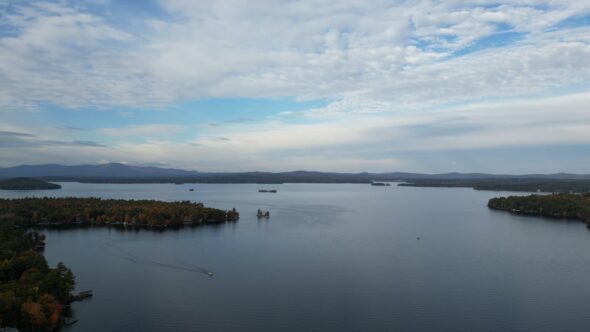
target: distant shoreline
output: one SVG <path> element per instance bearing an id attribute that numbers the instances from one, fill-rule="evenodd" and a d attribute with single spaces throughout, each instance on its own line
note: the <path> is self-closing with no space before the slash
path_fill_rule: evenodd
<path id="1" fill-rule="evenodd" d="M 240 172 L 204 172 L 167 168 L 136 166 L 118 163 L 93 165 L 75 165 L 69 166 L 56 164 L 34 165 L 24 165 L 0 168 L 0 180 L 11 178 L 29 178 L 33 181 L 40 181 L 119 184 L 171 183 L 180 184 L 282 184 L 288 183 L 361 184 L 404 182 L 399 186 L 430 187 L 464 187 L 481 190 L 534 192 L 590 192 L 590 174 L 555 173 L 551 174 L 523 174 L 519 175 L 476 173 L 460 173 L 456 172 L 433 174 L 402 172 L 388 172 L 376 173 L 364 172 L 352 173 L 309 171 L 303 170 L 280 172 L 254 171 Z"/>
<path id="2" fill-rule="evenodd" d="M 277 172 L 259 171 L 205 172 L 167 168 L 137 166 L 115 163 L 91 165 L 74 165 L 70 166 L 55 164 L 33 165 L 22 165 L 10 167 L 0 167 L 0 180 L 9 178 L 26 177 L 48 181 L 93 183 L 237 183 L 277 184 L 286 183 L 363 183 L 368 184 L 372 182 L 405 182 L 415 185 L 425 186 L 424 182 L 437 182 L 439 187 L 442 182 L 449 182 L 444 186 L 457 186 L 455 182 L 483 182 L 487 181 L 496 182 L 506 181 L 510 182 L 543 181 L 590 181 L 590 174 L 572 174 L 568 173 L 512 175 L 508 174 L 464 173 L 456 172 L 433 174 L 402 172 L 359 172 L 355 173 L 297 170 Z"/>
<path id="3" fill-rule="evenodd" d="M 495 178 L 475 179 L 416 179 L 412 180 L 391 178 L 385 179 L 375 177 L 370 179 L 344 178 L 319 178 L 311 179 L 287 178 L 282 181 L 266 181 L 262 179 L 252 179 L 227 176 L 228 177 L 213 177 L 204 179 L 186 178 L 66 178 L 46 177 L 42 178 L 49 181 L 69 183 L 104 184 L 174 184 L 179 185 L 188 184 L 192 185 L 203 184 L 253 184 L 266 185 L 297 184 L 361 184 L 372 185 L 376 183 L 395 184 L 405 187 L 454 188 L 471 188 L 475 190 L 492 191 L 533 192 L 552 193 L 581 193 L 590 192 L 590 180 L 581 179 L 577 180 L 542 179 L 528 178 L 521 178 L 499 179 Z"/>
<path id="4" fill-rule="evenodd" d="M 398 184 L 398 186 L 417 187 L 433 187 L 456 188 L 473 188 L 474 190 L 491 191 L 537 192 L 542 193 L 583 193 L 590 192 L 590 180 L 563 180 L 541 179 L 528 179 L 516 178 L 514 179 L 478 179 L 456 180 L 418 180 L 408 181 Z"/>

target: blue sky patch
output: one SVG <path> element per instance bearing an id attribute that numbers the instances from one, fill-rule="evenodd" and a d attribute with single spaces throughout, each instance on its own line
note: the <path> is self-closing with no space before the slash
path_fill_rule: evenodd
<path id="1" fill-rule="evenodd" d="M 40 126 L 48 125 L 57 127 L 94 128 L 118 128 L 133 125 L 159 124 L 204 125 L 214 123 L 220 124 L 224 123 L 229 124 L 264 121 L 280 115 L 283 112 L 296 112 L 326 106 L 328 102 L 324 100 L 302 101 L 297 101 L 291 98 L 269 99 L 229 98 L 221 98 L 217 99 L 205 99 L 182 103 L 169 107 L 165 110 L 126 108 L 99 109 L 95 108 L 72 109 L 51 105 L 46 105 L 37 112 L 21 112 L 15 118 L 19 119 L 21 123 L 34 124 Z M 284 117 L 288 120 L 298 121 L 297 117 Z"/>
<path id="2" fill-rule="evenodd" d="M 478 39 L 466 47 L 457 51 L 452 54 L 452 57 L 462 56 L 479 51 L 491 48 L 495 48 L 505 46 L 516 42 L 523 39 L 526 34 L 521 32 L 507 31 L 505 32 L 500 32 L 489 35 Z"/>
<path id="3" fill-rule="evenodd" d="M 579 15 L 567 18 L 568 19 L 563 20 L 553 27 L 556 29 L 564 29 L 581 27 L 586 26 L 590 26 L 590 14 L 585 14 L 583 15 Z"/>

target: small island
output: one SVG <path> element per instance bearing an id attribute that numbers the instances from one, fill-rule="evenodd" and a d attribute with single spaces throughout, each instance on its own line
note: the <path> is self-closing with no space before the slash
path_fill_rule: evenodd
<path id="1" fill-rule="evenodd" d="M 61 227 L 104 226 L 139 227 L 145 228 L 162 229 L 169 227 L 194 226 L 205 224 L 219 224 L 239 220 L 239 213 L 234 209 L 227 211 L 204 207 L 202 203 L 196 203 L 188 201 L 168 202 L 149 200 L 126 200 L 91 198 L 23 198 L 21 199 L 0 199 L 0 216 L 10 218 L 16 225 L 30 227 Z"/>
<path id="2" fill-rule="evenodd" d="M 536 216 L 565 219 L 572 219 L 584 221 L 590 229 L 590 193 L 584 194 L 563 194 L 541 195 L 499 197 L 490 199 L 487 206 L 491 209 L 507 211 L 515 214 Z"/>
<path id="3" fill-rule="evenodd" d="M 38 179 L 20 177 L 22 178 L 15 178 L 4 180 L 0 180 L 0 189 L 5 190 L 42 190 L 61 189 L 60 185 L 48 182 Z"/>

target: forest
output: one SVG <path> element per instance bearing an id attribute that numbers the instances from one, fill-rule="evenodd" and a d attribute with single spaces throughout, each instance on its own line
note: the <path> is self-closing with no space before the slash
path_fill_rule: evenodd
<path id="1" fill-rule="evenodd" d="M 71 270 L 61 263 L 55 268 L 49 268 L 45 258 L 35 250 L 44 245 L 44 236 L 34 231 L 26 231 L 5 219 L 0 221 L 0 327 L 15 327 L 22 331 L 48 331 L 53 329 L 59 324 L 65 304 L 69 303 L 74 285 L 74 277 Z"/>
<path id="2" fill-rule="evenodd" d="M 550 195 L 539 195 L 519 196 L 499 197 L 490 199 L 487 206 L 492 209 L 507 211 L 517 214 L 532 215 L 546 217 L 568 219 L 575 219 L 584 221 L 590 229 L 590 194 L 554 194 Z"/>
<path id="3" fill-rule="evenodd" d="M 235 221 L 239 218 L 239 214 L 235 209 L 228 211 L 204 207 L 202 203 L 194 203 L 189 201 L 169 202 L 150 200 L 128 200 L 89 198 L 24 198 L 20 199 L 0 199 L 0 216 L 11 218 L 17 225 L 28 226 L 62 227 L 88 225 L 113 225 L 161 228 L 205 224 L 219 224 L 228 221 Z"/>

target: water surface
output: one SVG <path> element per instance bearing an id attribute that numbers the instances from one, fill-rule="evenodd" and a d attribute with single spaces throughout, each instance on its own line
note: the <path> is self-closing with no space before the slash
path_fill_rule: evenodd
<path id="1" fill-rule="evenodd" d="M 45 196 L 62 196 L 201 201 L 208 206 L 226 209 L 236 208 L 241 214 L 239 223 L 159 232 L 145 230 L 123 231 L 106 228 L 48 231 L 45 255 L 52 266 L 62 260 L 76 275 L 79 290 L 92 289 L 96 296 L 73 306 L 79 322 L 66 331 L 261 331 L 265 330 L 320 331 L 587 331 L 590 324 L 590 235 L 583 223 L 551 221 L 488 210 L 485 206 L 489 198 L 510 193 L 477 191 L 461 188 L 374 187 L 352 184 L 286 184 L 269 186 L 224 184 L 94 184 L 62 183 L 63 189 L 56 191 L 15 192 L 0 191 L 0 197 Z M 258 221 L 255 216 L 257 208 L 270 211 L 271 219 Z M 279 193 L 257 193 L 258 188 L 277 188 Z"/>

